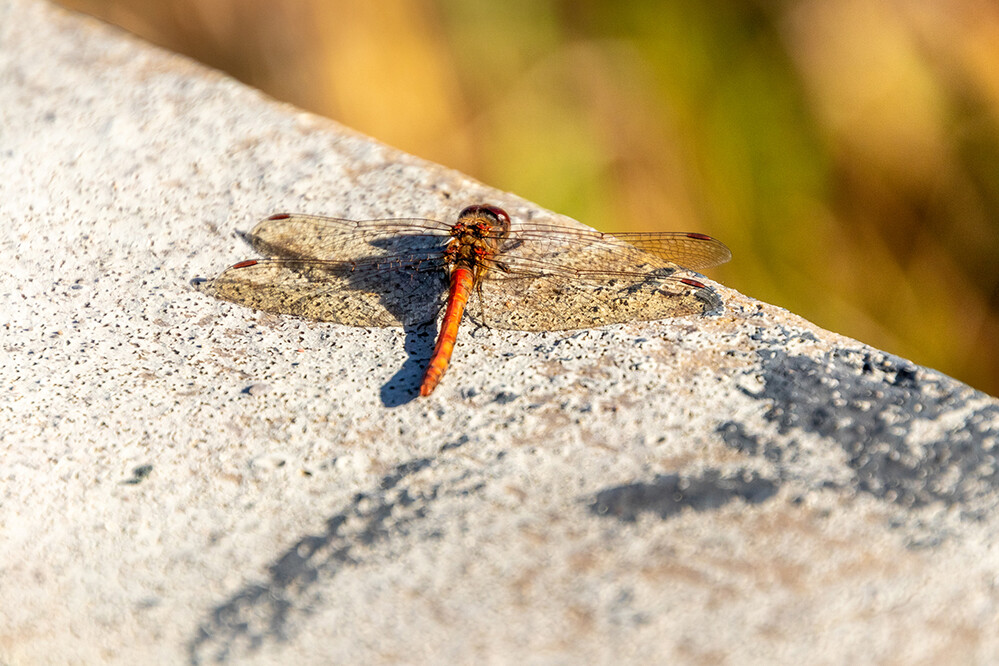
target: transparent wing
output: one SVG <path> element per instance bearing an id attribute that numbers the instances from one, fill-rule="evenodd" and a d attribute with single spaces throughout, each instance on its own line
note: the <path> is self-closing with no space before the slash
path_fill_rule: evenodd
<path id="1" fill-rule="evenodd" d="M 729 261 L 732 254 L 723 243 L 707 235 L 681 232 L 639 233 L 612 235 L 566 224 L 546 223 L 525 223 L 514 228 L 503 244 L 495 263 L 499 266 L 505 266 L 509 272 L 550 274 L 565 270 L 575 275 L 627 275 L 644 274 L 651 269 L 670 268 L 703 269 Z"/>
<path id="2" fill-rule="evenodd" d="M 616 234 L 616 239 L 683 267 L 697 271 L 716 266 L 730 261 L 732 256 L 728 247 L 715 238 L 702 234 L 686 232 L 663 232 L 661 233 L 636 233 Z"/>
<path id="3" fill-rule="evenodd" d="M 198 289 L 217 298 L 268 312 L 295 315 L 319 321 L 329 321 L 348 325 L 378 327 L 405 326 L 433 321 L 441 307 L 446 293 L 443 271 L 437 265 L 433 271 L 429 263 L 422 265 L 423 270 L 397 261 L 378 261 L 342 262 L 272 259 L 242 262 L 224 271 L 214 279 L 194 284 Z"/>
<path id="4" fill-rule="evenodd" d="M 619 277 L 599 278 L 594 275 L 579 281 L 568 280 L 562 275 L 547 275 L 532 279 L 515 277 L 483 281 L 479 297 L 472 301 L 469 311 L 474 321 L 496 328 L 533 331 L 581 329 L 631 321 L 646 321 L 692 315 L 700 315 L 720 307 L 722 301 L 712 289 L 695 280 L 675 277 L 671 273 L 653 271 L 640 280 L 624 279 Z"/>
<path id="5" fill-rule="evenodd" d="M 245 237 L 259 253 L 269 257 L 285 257 L 314 260 L 347 261 L 369 260 L 373 256 L 393 256 L 404 258 L 414 254 L 423 254 L 441 248 L 448 238 L 449 225 L 432 220 L 417 218 L 378 220 L 353 220 L 301 214 L 278 214 L 261 221 Z"/>

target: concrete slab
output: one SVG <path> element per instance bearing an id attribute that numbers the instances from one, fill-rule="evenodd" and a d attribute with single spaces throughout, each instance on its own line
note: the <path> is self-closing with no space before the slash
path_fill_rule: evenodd
<path id="1" fill-rule="evenodd" d="M 77 663 L 721 663 L 994 662 L 999 660 L 999 551 L 997 545 L 999 402 L 934 371 L 823 330 L 792 314 L 717 285 L 725 307 L 717 314 L 562 333 L 465 330 L 445 381 L 429 399 L 415 399 L 415 388 L 432 343 L 430 329 L 362 329 L 266 314 L 207 298 L 188 283 L 253 254 L 235 233 L 283 209 L 351 217 L 421 216 L 447 219 L 470 202 L 490 201 L 518 219 L 552 215 L 527 202 L 270 99 L 216 72 L 38 0 L 0 1 L 0 293 L 4 323 L 0 330 L 0 663 Z"/>

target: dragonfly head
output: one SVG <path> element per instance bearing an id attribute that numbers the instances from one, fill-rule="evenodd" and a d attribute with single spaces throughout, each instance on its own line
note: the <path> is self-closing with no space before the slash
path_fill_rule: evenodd
<path id="1" fill-rule="evenodd" d="M 458 224 L 464 229 L 478 229 L 486 231 L 485 235 L 494 236 L 504 236 L 510 229 L 510 219 L 507 213 L 501 208 L 490 205 L 471 205 L 462 210 L 458 218 Z"/>

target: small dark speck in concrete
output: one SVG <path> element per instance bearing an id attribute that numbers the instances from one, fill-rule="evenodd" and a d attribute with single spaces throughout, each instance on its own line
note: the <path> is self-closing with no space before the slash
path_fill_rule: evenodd
<path id="1" fill-rule="evenodd" d="M 125 485 L 136 485 L 143 481 L 152 471 L 154 467 L 150 464 L 146 464 L 135 467 L 132 471 L 133 477 L 120 482 Z"/>
<path id="2" fill-rule="evenodd" d="M 501 391 L 496 396 L 494 401 L 498 404 L 508 404 L 513 401 L 517 399 L 518 395 L 515 393 L 505 391 Z"/>
<path id="3" fill-rule="evenodd" d="M 446 443 L 442 445 L 440 451 L 442 452 L 450 450 L 459 448 L 466 444 L 470 439 L 468 435 L 462 435 L 455 440 L 451 442 Z"/>

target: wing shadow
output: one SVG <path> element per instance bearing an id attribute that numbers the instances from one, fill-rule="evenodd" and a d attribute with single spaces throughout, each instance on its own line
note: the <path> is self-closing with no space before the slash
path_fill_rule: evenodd
<path id="1" fill-rule="evenodd" d="M 380 238 L 366 244 L 373 252 L 346 260 L 309 257 L 255 237 L 252 232 L 238 234 L 266 259 L 240 262 L 211 280 L 191 280 L 194 287 L 217 298 L 262 311 L 358 327 L 403 327 L 405 334 L 404 347 L 409 357 L 399 370 L 380 390 L 384 406 L 399 406 L 418 396 L 419 381 L 434 344 L 434 326 L 446 298 L 447 286 L 442 261 L 440 237 L 431 235 L 398 235 Z"/>

